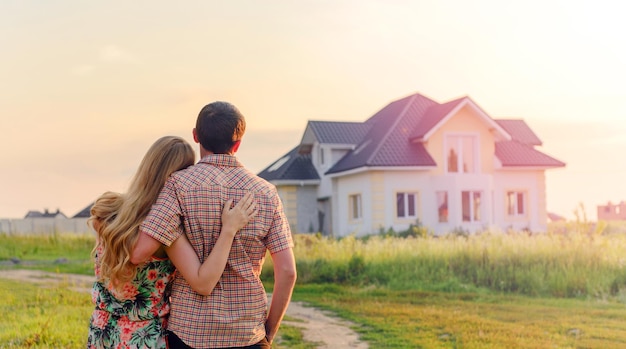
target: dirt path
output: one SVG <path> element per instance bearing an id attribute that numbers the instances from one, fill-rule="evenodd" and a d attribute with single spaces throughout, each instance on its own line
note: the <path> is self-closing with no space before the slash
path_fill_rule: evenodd
<path id="1" fill-rule="evenodd" d="M 367 349 L 368 345 L 360 340 L 355 332 L 350 329 L 351 323 L 335 317 L 331 314 L 305 305 L 299 302 L 292 302 L 287 311 L 287 316 L 297 320 L 283 322 L 290 325 L 301 328 L 306 341 L 318 343 L 318 349 L 343 348 Z M 71 289 L 81 292 L 90 292 L 94 278 L 90 276 L 70 274 L 62 274 L 33 270 L 17 270 L 0 270 L 0 278 L 18 280 L 48 286 L 64 285 Z"/>

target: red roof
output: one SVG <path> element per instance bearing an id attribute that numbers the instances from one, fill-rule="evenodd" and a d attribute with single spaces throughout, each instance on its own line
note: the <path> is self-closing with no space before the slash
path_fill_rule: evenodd
<path id="1" fill-rule="evenodd" d="M 562 167 L 566 164 L 536 150 L 531 146 L 515 140 L 495 142 L 495 154 L 504 167 Z"/>
<path id="2" fill-rule="evenodd" d="M 510 134 L 513 139 L 529 145 L 535 145 L 539 146 L 542 145 L 542 142 L 524 121 L 520 119 L 499 119 L 495 120 L 506 132 Z"/>
<path id="3" fill-rule="evenodd" d="M 317 139 L 320 143 L 349 144 L 354 147 L 325 173 L 339 173 L 358 168 L 369 167 L 432 167 L 438 165 L 427 151 L 423 142 L 454 113 L 454 109 L 465 103 L 474 109 L 488 125 L 489 128 L 496 130 L 499 136 L 495 138 L 495 155 L 504 167 L 542 167 L 546 168 L 563 167 L 564 163 L 535 149 L 534 146 L 541 145 L 541 141 L 523 120 L 516 119 L 494 120 L 467 96 L 441 104 L 420 94 L 414 94 L 389 103 L 363 123 L 309 122 L 309 126 L 314 130 Z"/>
<path id="4" fill-rule="evenodd" d="M 442 104 L 437 104 L 430 107 L 426 111 L 415 128 L 411 136 L 412 139 L 421 139 L 433 128 L 440 122 L 455 108 L 466 98 L 464 97 Z"/>

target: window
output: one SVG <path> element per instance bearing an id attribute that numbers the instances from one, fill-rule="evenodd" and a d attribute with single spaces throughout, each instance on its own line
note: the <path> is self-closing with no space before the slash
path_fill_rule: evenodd
<path id="1" fill-rule="evenodd" d="M 320 159 L 320 165 L 324 165 L 325 163 L 325 153 L 324 148 L 320 147 L 319 151 Z"/>
<path id="2" fill-rule="evenodd" d="M 524 216 L 526 211 L 525 208 L 526 196 L 525 192 L 515 191 L 508 191 L 506 194 L 506 200 L 507 214 L 510 216 Z"/>
<path id="3" fill-rule="evenodd" d="M 444 223 L 448 222 L 448 193 L 445 191 L 437 191 L 436 193 L 438 212 L 439 221 L 440 223 Z"/>
<path id="4" fill-rule="evenodd" d="M 354 195 L 350 195 L 349 198 L 349 204 L 350 218 L 354 220 L 361 219 L 362 217 L 362 203 L 361 196 L 360 194 L 356 194 Z"/>
<path id="5" fill-rule="evenodd" d="M 412 193 L 400 192 L 396 194 L 396 198 L 397 218 L 413 218 L 417 217 L 416 208 L 416 203 L 417 193 Z"/>
<path id="6" fill-rule="evenodd" d="M 462 135 L 446 136 L 447 154 L 446 153 L 447 161 L 447 173 L 472 173 L 476 172 L 475 156 L 476 146 L 476 137 L 474 136 Z"/>
<path id="7" fill-rule="evenodd" d="M 481 219 L 481 192 L 475 191 L 462 191 L 462 222 L 479 222 Z"/>

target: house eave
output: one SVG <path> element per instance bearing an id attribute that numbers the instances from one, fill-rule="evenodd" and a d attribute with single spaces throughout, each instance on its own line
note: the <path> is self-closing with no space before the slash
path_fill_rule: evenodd
<path id="1" fill-rule="evenodd" d="M 328 178 L 333 178 L 352 175 L 372 171 L 393 171 L 397 172 L 404 171 L 425 171 L 430 170 L 437 167 L 435 166 L 363 166 L 356 168 L 352 169 L 335 173 L 325 174 Z"/>
<path id="2" fill-rule="evenodd" d="M 356 146 L 355 144 L 343 143 L 318 143 L 321 145 L 337 150 L 354 150 Z"/>
<path id="3" fill-rule="evenodd" d="M 565 165 L 541 166 L 537 166 L 517 165 L 508 165 L 506 166 L 496 167 L 496 170 L 501 171 L 528 171 L 545 170 L 559 168 L 565 167 Z"/>
<path id="4" fill-rule="evenodd" d="M 319 185 L 321 181 L 319 180 L 299 180 L 294 179 L 290 180 L 271 180 L 268 182 L 276 186 L 291 186 L 295 185 L 296 186 Z"/>

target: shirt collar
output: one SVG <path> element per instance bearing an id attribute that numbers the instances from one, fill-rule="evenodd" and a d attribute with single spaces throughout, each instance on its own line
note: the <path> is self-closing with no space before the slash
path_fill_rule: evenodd
<path id="1" fill-rule="evenodd" d="M 203 157 L 198 163 L 203 163 L 216 166 L 225 167 L 244 167 L 234 155 L 224 154 L 210 154 Z"/>

